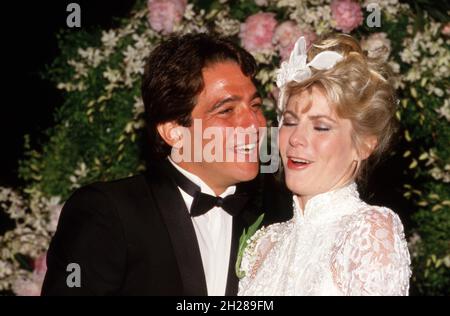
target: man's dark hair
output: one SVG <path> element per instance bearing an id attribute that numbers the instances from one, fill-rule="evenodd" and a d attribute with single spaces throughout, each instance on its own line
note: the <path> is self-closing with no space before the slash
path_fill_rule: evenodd
<path id="1" fill-rule="evenodd" d="M 157 130 L 157 124 L 174 121 L 183 126 L 191 126 L 191 113 L 197 102 L 197 97 L 204 87 L 202 72 L 204 68 L 223 61 L 232 61 L 239 65 L 244 75 L 254 78 L 256 70 L 256 63 L 253 57 L 245 50 L 229 40 L 205 34 L 189 34 L 182 36 L 174 36 L 163 42 L 151 52 L 147 60 L 142 82 L 141 91 L 145 109 L 146 120 L 149 137 L 151 158 L 165 158 L 170 152 L 171 148 L 160 136 Z"/>

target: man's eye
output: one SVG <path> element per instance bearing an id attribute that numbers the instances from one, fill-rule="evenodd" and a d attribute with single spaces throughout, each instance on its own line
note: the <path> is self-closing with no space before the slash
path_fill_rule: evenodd
<path id="1" fill-rule="evenodd" d="M 231 108 L 226 108 L 218 112 L 220 114 L 226 114 L 231 113 L 233 109 Z"/>
<path id="2" fill-rule="evenodd" d="M 260 109 L 262 106 L 262 104 L 260 103 L 256 103 L 251 106 L 256 109 Z"/>

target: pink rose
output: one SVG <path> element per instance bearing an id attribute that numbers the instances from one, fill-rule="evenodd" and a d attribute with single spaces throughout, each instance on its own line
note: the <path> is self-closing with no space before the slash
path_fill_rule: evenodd
<path id="1" fill-rule="evenodd" d="M 354 29 L 361 25 L 363 21 L 363 14 L 360 6 L 358 3 L 351 0 L 332 0 L 331 5 L 332 16 L 336 23 L 336 29 L 341 30 L 346 33 L 350 33 Z"/>
<path id="2" fill-rule="evenodd" d="M 44 276 L 47 270 L 46 259 L 46 257 L 47 253 L 46 252 L 38 256 L 34 261 L 34 273 L 39 274 L 44 274 Z"/>
<path id="3" fill-rule="evenodd" d="M 33 265 L 34 269 L 32 274 L 28 277 L 20 277 L 13 282 L 12 287 L 15 294 L 19 296 L 38 296 L 41 294 L 41 290 L 44 280 L 47 269 L 46 261 L 46 257 L 47 253 L 43 253 L 34 260 Z"/>
<path id="4" fill-rule="evenodd" d="M 441 32 L 443 35 L 449 37 L 450 35 L 450 23 L 448 23 L 442 28 Z"/>
<path id="5" fill-rule="evenodd" d="M 243 47 L 250 52 L 258 52 L 269 51 L 273 50 L 272 40 L 274 32 L 277 22 L 274 17 L 275 15 L 272 13 L 257 13 L 247 18 L 244 24 L 241 24 L 241 28 L 239 36 L 241 39 Z"/>
<path id="6" fill-rule="evenodd" d="M 150 25 L 154 30 L 163 34 L 169 34 L 173 31 L 174 25 L 178 23 L 182 20 L 187 4 L 187 0 L 148 0 L 147 4 L 148 10 L 148 20 Z"/>
<path id="7" fill-rule="evenodd" d="M 316 38 L 316 34 L 313 32 L 308 30 L 302 31 L 295 22 L 291 21 L 287 21 L 280 24 L 276 29 L 274 34 L 273 41 L 277 48 L 283 61 L 289 58 L 291 52 L 294 47 L 295 43 L 299 37 L 304 36 L 306 40 L 307 44 L 307 48 L 309 48 Z"/>
<path id="8" fill-rule="evenodd" d="M 12 289 L 14 293 L 18 296 L 40 296 L 43 282 L 43 277 L 42 280 L 37 280 L 35 276 L 34 275 L 32 279 L 20 278 L 16 280 L 12 283 Z"/>

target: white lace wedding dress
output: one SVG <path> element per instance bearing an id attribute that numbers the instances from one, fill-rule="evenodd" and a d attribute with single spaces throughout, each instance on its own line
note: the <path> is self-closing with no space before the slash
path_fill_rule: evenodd
<path id="1" fill-rule="evenodd" d="M 369 205 L 360 200 L 355 182 L 343 188 L 318 195 L 308 201 L 303 213 L 294 197 L 294 216 L 290 221 L 269 226 L 260 230 L 253 236 L 244 253 L 241 268 L 246 274 L 239 284 L 239 295 L 408 295 L 410 272 L 410 259 L 401 222 L 398 216 L 388 208 Z"/>

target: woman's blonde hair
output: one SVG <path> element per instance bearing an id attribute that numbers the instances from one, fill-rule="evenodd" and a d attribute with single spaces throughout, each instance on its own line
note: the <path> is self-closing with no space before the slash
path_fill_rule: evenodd
<path id="1" fill-rule="evenodd" d="M 389 79 L 389 71 L 387 65 L 380 60 L 368 57 L 359 44 L 354 38 L 348 35 L 340 34 L 326 36 L 311 47 L 308 52 L 308 61 L 312 60 L 317 54 L 323 51 L 335 51 L 341 54 L 344 58 L 329 70 L 317 70 L 313 68 L 311 77 L 299 83 L 293 82 L 288 84 L 286 91 L 288 97 L 309 89 L 316 85 L 324 90 L 329 100 L 334 107 L 338 116 L 350 120 L 353 128 L 352 139 L 357 150 L 361 149 L 364 144 L 363 139 L 368 136 L 376 137 L 377 143 L 369 158 L 364 160 L 359 163 L 355 177 L 359 181 L 364 180 L 368 172 L 368 166 L 373 166 L 387 151 L 397 128 L 397 123 L 395 116 L 397 101 L 394 88 Z"/>

